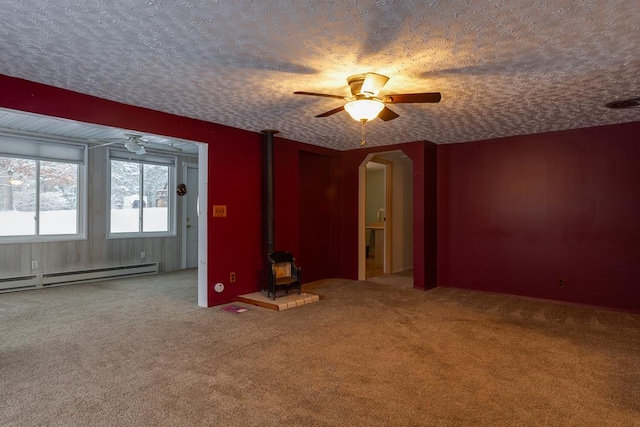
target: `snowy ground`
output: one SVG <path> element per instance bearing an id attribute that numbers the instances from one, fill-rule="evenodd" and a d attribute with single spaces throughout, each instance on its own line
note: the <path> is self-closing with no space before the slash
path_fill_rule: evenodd
<path id="1" fill-rule="evenodd" d="M 40 235 L 49 235 L 76 234 L 77 214 L 75 210 L 61 210 L 57 211 L 44 211 L 40 213 Z M 32 236 L 35 232 L 35 212 L 3 211 L 0 215 L 0 236 Z M 138 209 L 113 209 L 111 213 L 111 233 L 138 232 Z M 164 207 L 144 208 L 144 232 L 168 231 L 168 209 Z"/>

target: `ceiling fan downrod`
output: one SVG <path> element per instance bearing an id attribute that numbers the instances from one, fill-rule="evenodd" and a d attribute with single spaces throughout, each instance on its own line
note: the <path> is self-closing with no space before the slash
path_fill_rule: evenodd
<path id="1" fill-rule="evenodd" d="M 360 146 L 363 147 L 365 146 L 366 142 L 366 124 L 367 120 L 366 119 L 362 119 L 361 121 L 362 125 L 361 130 L 361 141 Z"/>

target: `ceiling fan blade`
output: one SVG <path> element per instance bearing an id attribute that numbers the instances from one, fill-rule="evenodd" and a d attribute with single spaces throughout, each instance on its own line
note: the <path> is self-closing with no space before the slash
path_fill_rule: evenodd
<path id="1" fill-rule="evenodd" d="M 89 146 L 88 149 L 89 150 L 101 147 L 113 145 L 118 143 L 122 141 L 120 140 L 115 140 L 113 141 L 95 145 Z M 95 140 L 91 140 L 89 141 L 93 141 Z M 95 141 L 98 142 L 100 141 Z"/>
<path id="2" fill-rule="evenodd" d="M 373 96 L 377 96 L 381 89 L 382 89 L 389 79 L 389 77 L 375 73 L 367 73 L 363 83 L 360 91 L 365 94 Z"/>
<path id="3" fill-rule="evenodd" d="M 148 148 L 165 151 L 176 152 L 182 152 L 185 151 L 181 149 L 170 144 L 165 144 L 148 141 L 143 138 L 140 141 L 142 145 L 147 147 Z"/>
<path id="4" fill-rule="evenodd" d="M 378 116 L 381 120 L 386 121 L 392 120 L 400 116 L 385 106 Z"/>
<path id="5" fill-rule="evenodd" d="M 293 93 L 295 94 L 302 95 L 316 96 L 334 98 L 343 100 L 347 98 L 339 95 L 325 94 L 311 92 L 299 91 L 297 91 Z"/>
<path id="6" fill-rule="evenodd" d="M 433 92 L 431 93 L 426 93 L 404 94 L 386 95 L 384 101 L 390 103 L 436 103 L 440 102 L 441 98 L 441 94 L 438 92 Z"/>
<path id="7" fill-rule="evenodd" d="M 135 150 L 135 154 L 139 155 L 143 155 L 146 154 L 146 150 L 145 150 L 144 146 L 140 146 L 140 147 L 136 152 Z"/>
<path id="8" fill-rule="evenodd" d="M 326 117 L 334 114 L 344 110 L 344 106 L 340 106 L 342 107 L 339 107 L 316 116 L 314 117 Z"/>

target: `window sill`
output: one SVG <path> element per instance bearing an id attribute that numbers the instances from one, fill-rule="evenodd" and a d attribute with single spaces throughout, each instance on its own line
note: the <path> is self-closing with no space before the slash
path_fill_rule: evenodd
<path id="1" fill-rule="evenodd" d="M 177 237 L 177 233 L 168 232 L 164 233 L 126 233 L 112 234 L 107 236 L 107 240 L 122 239 L 148 238 L 164 238 Z"/>
<path id="2" fill-rule="evenodd" d="M 86 236 L 75 235 L 71 236 L 55 235 L 50 236 L 12 236 L 0 237 L 0 245 L 11 244 L 26 244 L 47 243 L 51 243 L 73 241 L 78 241 L 87 240 Z"/>

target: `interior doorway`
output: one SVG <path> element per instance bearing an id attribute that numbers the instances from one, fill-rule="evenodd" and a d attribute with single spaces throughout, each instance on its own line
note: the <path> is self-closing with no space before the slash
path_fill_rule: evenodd
<path id="1" fill-rule="evenodd" d="M 413 162 L 401 151 L 369 154 L 360 165 L 359 176 L 359 224 L 358 279 L 363 280 L 382 275 L 399 274 L 412 276 L 413 262 Z"/>
<path id="2" fill-rule="evenodd" d="M 202 307 L 209 307 L 208 282 L 208 253 L 207 242 L 208 226 L 207 222 L 208 216 L 208 144 L 198 143 L 198 154 L 197 163 L 186 162 L 182 163 L 182 179 L 186 186 L 188 192 L 183 196 L 182 213 L 182 268 L 197 268 L 197 293 L 198 305 Z"/>
<path id="3" fill-rule="evenodd" d="M 392 195 L 391 182 L 393 171 L 392 162 L 378 157 L 373 157 L 365 166 L 365 260 L 365 279 L 391 272 L 391 261 L 392 253 L 390 239 L 392 232 L 391 219 L 393 215 L 392 208 Z"/>

